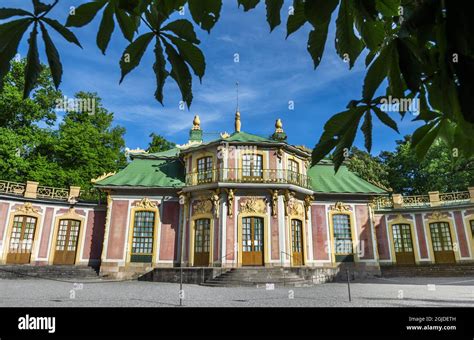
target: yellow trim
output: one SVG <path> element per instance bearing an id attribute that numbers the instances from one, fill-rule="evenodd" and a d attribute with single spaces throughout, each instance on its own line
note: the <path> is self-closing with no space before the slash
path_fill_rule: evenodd
<path id="1" fill-rule="evenodd" d="M 357 235 L 356 231 L 354 213 L 351 211 L 341 211 L 343 212 L 330 210 L 328 216 L 329 222 L 330 231 L 331 251 L 331 259 L 333 264 L 336 264 L 335 257 L 334 231 L 333 220 L 334 215 L 349 215 L 349 221 L 351 229 L 351 233 L 353 249 L 357 250 L 353 253 L 354 257 L 354 263 L 359 262 L 358 246 L 357 241 L 355 237 Z M 344 253 L 341 253 L 337 255 L 344 255 Z M 329 206 L 329 210 L 330 209 L 333 205 Z"/>
<path id="2" fill-rule="evenodd" d="M 195 221 L 199 219 L 210 219 L 210 236 L 209 259 L 209 266 L 212 267 L 214 262 L 213 259 L 215 234 L 214 233 L 214 225 L 215 221 L 212 213 L 204 213 L 202 214 L 197 214 L 193 215 L 190 222 L 189 249 L 189 264 L 192 268 L 194 265 L 194 252 L 195 230 Z"/>
<path id="3" fill-rule="evenodd" d="M 55 251 L 59 229 L 59 225 L 61 220 L 75 220 L 80 222 L 79 231 L 76 248 L 75 264 L 81 261 L 80 254 L 82 249 L 81 246 L 82 245 L 85 231 L 83 231 L 86 227 L 85 218 L 81 215 L 77 214 L 77 212 L 71 210 L 66 213 L 55 217 L 54 226 L 53 238 L 51 242 L 51 246 L 49 250 L 48 264 L 53 264 L 54 260 Z"/>
<path id="4" fill-rule="evenodd" d="M 263 218 L 264 243 L 263 256 L 263 260 L 264 266 L 268 266 L 270 263 L 269 245 L 268 241 L 269 241 L 268 229 L 269 225 L 268 220 L 268 213 L 261 213 L 249 212 L 247 213 L 239 213 L 237 222 L 238 246 L 238 267 L 242 267 L 242 254 L 243 250 L 242 235 L 242 219 L 248 217 L 256 217 Z"/>
<path id="5" fill-rule="evenodd" d="M 158 251 L 159 245 L 157 244 L 159 228 L 160 219 L 160 215 L 158 205 L 156 208 L 152 208 L 132 207 L 130 213 L 130 222 L 128 230 L 129 231 L 128 240 L 127 252 L 126 257 L 126 263 L 130 263 L 130 259 L 132 254 L 133 238 L 133 231 L 135 223 L 135 212 L 155 212 L 154 228 L 153 239 L 152 245 L 153 243 L 153 248 L 152 259 L 151 264 L 155 264 L 157 261 Z"/>
<path id="6" fill-rule="evenodd" d="M 243 178 L 243 156 L 246 155 L 258 155 L 262 156 L 262 180 L 265 181 L 269 175 L 264 171 L 268 169 L 267 160 L 267 150 L 260 150 L 256 149 L 253 151 L 239 150 L 240 152 L 238 155 L 239 162 L 238 173 L 239 179 L 242 180 Z"/>
<path id="7" fill-rule="evenodd" d="M 306 227 L 305 218 L 300 216 L 294 215 L 289 215 L 288 218 L 288 229 L 289 237 L 287 238 L 289 241 L 289 252 L 291 256 L 290 257 L 290 264 L 292 268 L 294 265 L 293 255 L 292 244 L 292 238 L 293 236 L 291 230 L 291 226 L 292 220 L 297 220 L 301 222 L 302 224 L 302 231 L 301 229 L 302 235 L 301 234 L 302 239 L 302 243 L 303 261 L 302 266 L 306 266 L 307 261 L 307 257 L 306 234 Z"/>
<path id="8" fill-rule="evenodd" d="M 197 172 L 198 172 L 197 161 L 202 158 L 207 157 L 212 157 L 212 162 L 210 171 L 213 172 L 216 168 L 217 163 L 216 160 L 216 154 L 213 152 L 204 150 L 192 155 L 192 169 L 191 174 L 192 178 L 192 182 L 191 182 L 193 185 L 198 184 L 197 179 L 198 179 Z M 212 173 L 212 178 L 214 181 L 214 173 Z M 186 172 L 188 171 L 186 167 Z"/>
<path id="9" fill-rule="evenodd" d="M 389 238 L 391 243 L 390 252 L 391 253 L 392 263 L 396 264 L 396 256 L 394 239 L 393 234 L 393 225 L 402 224 L 406 224 L 410 226 L 410 230 L 414 255 L 416 264 L 419 264 L 420 260 L 418 253 L 419 247 L 415 232 L 414 224 L 412 220 L 407 219 L 402 216 L 397 216 L 393 221 L 388 222 L 388 226 Z"/>
<path id="10" fill-rule="evenodd" d="M 447 222 L 450 230 L 452 245 L 456 263 L 460 261 L 460 247 L 457 241 L 458 240 L 458 236 L 454 227 L 454 222 L 452 218 L 444 217 L 439 218 L 437 217 L 433 218 L 433 215 L 431 214 L 430 218 L 425 219 L 426 222 L 424 226 L 428 241 L 430 250 L 432 255 L 431 259 L 431 263 L 437 263 L 434 254 L 434 250 L 432 242 L 430 226 L 433 223 L 443 222 Z"/>
<path id="11" fill-rule="evenodd" d="M 464 217 L 464 224 L 466 228 L 467 226 L 468 238 L 469 240 L 470 238 L 470 251 L 471 259 L 473 259 L 474 257 L 474 237 L 470 222 L 473 221 L 474 221 L 474 214 L 471 214 Z"/>
<path id="12" fill-rule="evenodd" d="M 6 264 L 6 261 L 8 253 L 13 226 L 14 218 L 17 216 L 23 216 L 32 217 L 36 218 L 35 232 L 34 235 L 31 252 L 30 263 L 37 260 L 35 255 L 40 244 L 40 240 L 38 238 L 42 216 L 43 215 L 35 212 L 25 212 L 17 210 L 15 212 L 11 212 L 10 214 L 8 226 L 6 231 L 7 235 L 5 242 L 3 246 L 3 252 L 1 262 L 2 264 Z M 21 207 L 21 206 L 16 209 Z"/>

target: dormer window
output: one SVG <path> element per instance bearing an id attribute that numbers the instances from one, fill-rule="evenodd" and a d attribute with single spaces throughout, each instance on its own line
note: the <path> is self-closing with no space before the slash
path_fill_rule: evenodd
<path id="1" fill-rule="evenodd" d="M 204 183 L 211 182 L 212 180 L 212 169 L 213 163 L 212 158 L 211 156 L 208 156 L 200 158 L 197 161 L 197 173 L 198 183 Z"/>
<path id="2" fill-rule="evenodd" d="M 263 159 L 262 155 L 254 154 L 244 154 L 242 160 L 242 173 L 243 177 L 263 178 Z"/>

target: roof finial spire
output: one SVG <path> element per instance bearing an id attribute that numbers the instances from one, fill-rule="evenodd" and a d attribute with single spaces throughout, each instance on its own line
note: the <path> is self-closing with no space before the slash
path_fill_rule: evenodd
<path id="1" fill-rule="evenodd" d="M 235 123 L 235 132 L 240 132 L 241 128 L 240 114 L 239 109 L 239 83 L 237 80 L 236 85 L 236 95 L 237 93 L 236 100 L 236 104 Z"/>
<path id="2" fill-rule="evenodd" d="M 237 80 L 236 85 L 236 112 L 239 112 L 239 83 Z"/>

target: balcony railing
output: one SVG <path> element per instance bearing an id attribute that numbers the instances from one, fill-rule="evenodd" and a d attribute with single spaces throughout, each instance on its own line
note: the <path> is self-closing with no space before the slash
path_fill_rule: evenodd
<path id="1" fill-rule="evenodd" d="M 232 168 L 223 168 L 221 169 L 214 169 L 206 171 L 188 173 L 186 176 L 186 185 L 191 186 L 204 184 L 221 182 L 230 183 L 248 183 L 271 184 L 291 184 L 310 189 L 311 187 L 311 182 L 309 177 L 303 174 L 284 169 L 254 169 Z"/>
<path id="2" fill-rule="evenodd" d="M 6 181 L 0 180 L 0 193 L 3 193 L 17 195 L 22 196 L 25 192 L 26 188 L 26 184 Z"/>
<path id="3" fill-rule="evenodd" d="M 474 188 L 470 187 L 468 191 L 445 193 L 432 192 L 428 195 L 421 195 L 403 196 L 399 194 L 394 194 L 390 197 L 384 196 L 378 197 L 373 200 L 372 204 L 375 210 L 388 210 L 396 208 L 421 208 L 443 206 L 447 206 L 461 204 L 474 203 Z"/>
<path id="4" fill-rule="evenodd" d="M 69 191 L 68 189 L 60 188 L 48 187 L 42 186 L 38 186 L 37 191 L 37 196 L 38 198 L 42 198 L 60 200 L 67 200 L 69 196 Z"/>

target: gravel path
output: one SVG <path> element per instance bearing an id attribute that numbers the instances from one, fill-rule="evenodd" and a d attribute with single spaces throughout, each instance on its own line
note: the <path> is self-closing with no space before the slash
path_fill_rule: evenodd
<path id="1" fill-rule="evenodd" d="M 474 277 L 455 278 L 383 278 L 351 283 L 352 303 L 348 302 L 347 283 L 331 283 L 299 288 L 282 287 L 269 290 L 262 288 L 219 288 L 194 285 L 183 285 L 185 293 L 184 305 L 196 307 L 344 307 L 352 306 L 365 307 L 400 307 L 407 306 L 446 307 L 459 306 L 474 307 Z M 82 287 L 78 284 L 38 279 L 28 280 L 0 280 L 0 307 L 90 307 L 173 307 L 179 305 L 178 294 L 179 284 L 131 281 L 119 282 L 83 282 Z"/>

